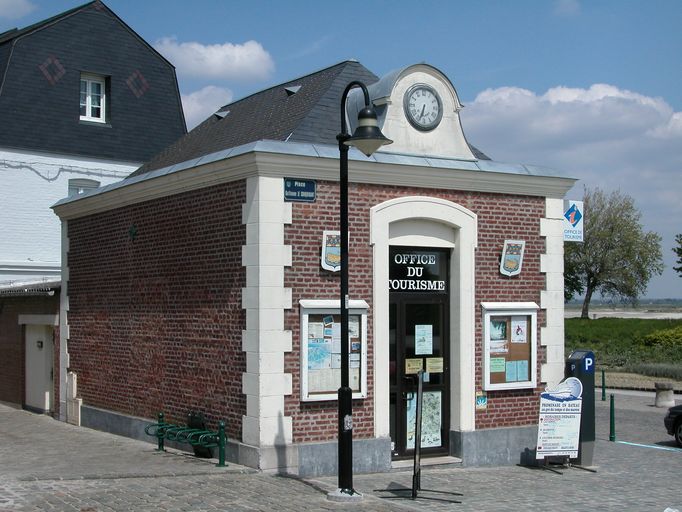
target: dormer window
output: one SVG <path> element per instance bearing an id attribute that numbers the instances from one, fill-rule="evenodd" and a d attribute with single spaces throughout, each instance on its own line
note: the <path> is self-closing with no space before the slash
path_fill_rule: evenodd
<path id="1" fill-rule="evenodd" d="M 105 123 L 106 121 L 106 78 L 101 76 L 82 73 L 80 80 L 80 120 Z"/>
<path id="2" fill-rule="evenodd" d="M 87 179 L 70 179 L 68 182 L 68 195 L 69 197 L 82 194 L 87 191 L 95 189 L 100 186 L 100 182 L 95 180 Z"/>

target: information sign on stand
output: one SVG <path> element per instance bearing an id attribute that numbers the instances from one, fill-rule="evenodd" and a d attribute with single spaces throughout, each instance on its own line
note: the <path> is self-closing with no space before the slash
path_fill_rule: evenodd
<path id="1" fill-rule="evenodd" d="M 549 389 L 540 394 L 540 408 L 536 455 L 536 459 L 545 459 L 549 457 L 578 458 L 579 440 L 583 388 L 580 380 L 574 377 L 569 377 L 562 382 L 554 389 Z"/>

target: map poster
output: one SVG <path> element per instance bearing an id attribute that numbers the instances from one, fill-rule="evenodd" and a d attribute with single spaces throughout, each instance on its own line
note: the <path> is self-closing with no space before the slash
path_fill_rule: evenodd
<path id="1" fill-rule="evenodd" d="M 582 383 L 574 377 L 569 377 L 552 390 L 548 390 L 540 394 L 540 409 L 537 442 L 536 459 L 555 456 L 566 456 L 577 459 L 579 450 L 579 439 L 582 399 Z"/>
<path id="2" fill-rule="evenodd" d="M 441 446 L 442 442 L 441 437 L 442 417 L 441 412 L 441 391 L 429 391 L 423 393 L 422 417 L 421 436 L 421 448 L 437 447 Z M 416 393 L 414 398 L 408 402 L 406 413 L 407 430 L 406 449 L 415 449 L 416 408 L 417 404 Z"/>
<path id="3" fill-rule="evenodd" d="M 315 370 L 330 369 L 332 365 L 332 345 L 328 340 L 313 338 L 308 340 L 308 370 Z"/>

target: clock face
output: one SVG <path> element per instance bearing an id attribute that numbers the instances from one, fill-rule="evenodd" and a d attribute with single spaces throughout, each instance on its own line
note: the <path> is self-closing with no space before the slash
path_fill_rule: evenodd
<path id="1" fill-rule="evenodd" d="M 429 86 L 422 84 L 417 84 L 408 89 L 404 97 L 404 110 L 408 120 L 416 128 L 423 131 L 432 130 L 437 127 L 442 118 L 442 103 L 438 94 L 434 89 Z"/>

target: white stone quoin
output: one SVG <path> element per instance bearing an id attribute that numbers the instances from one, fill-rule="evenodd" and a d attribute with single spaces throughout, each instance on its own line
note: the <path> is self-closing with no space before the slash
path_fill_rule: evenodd
<path id="1" fill-rule="evenodd" d="M 284 372 L 284 354 L 292 350 L 292 332 L 284 330 L 284 311 L 291 308 L 291 289 L 284 288 L 284 267 L 291 265 L 292 257 L 291 247 L 284 245 L 284 225 L 291 223 L 292 210 L 290 204 L 284 202 L 283 179 L 255 176 L 247 179 L 247 201 L 243 208 L 243 222 L 246 226 L 246 244 L 242 250 L 242 263 L 246 268 L 246 286 L 242 291 L 242 306 L 246 311 L 246 328 L 242 336 L 242 348 L 246 353 L 246 370 L 242 379 L 242 389 L 247 399 L 247 412 L 243 417 L 242 440 L 245 444 L 260 447 L 292 443 L 292 417 L 284 415 L 284 397 L 292 393 L 292 375 Z"/>

